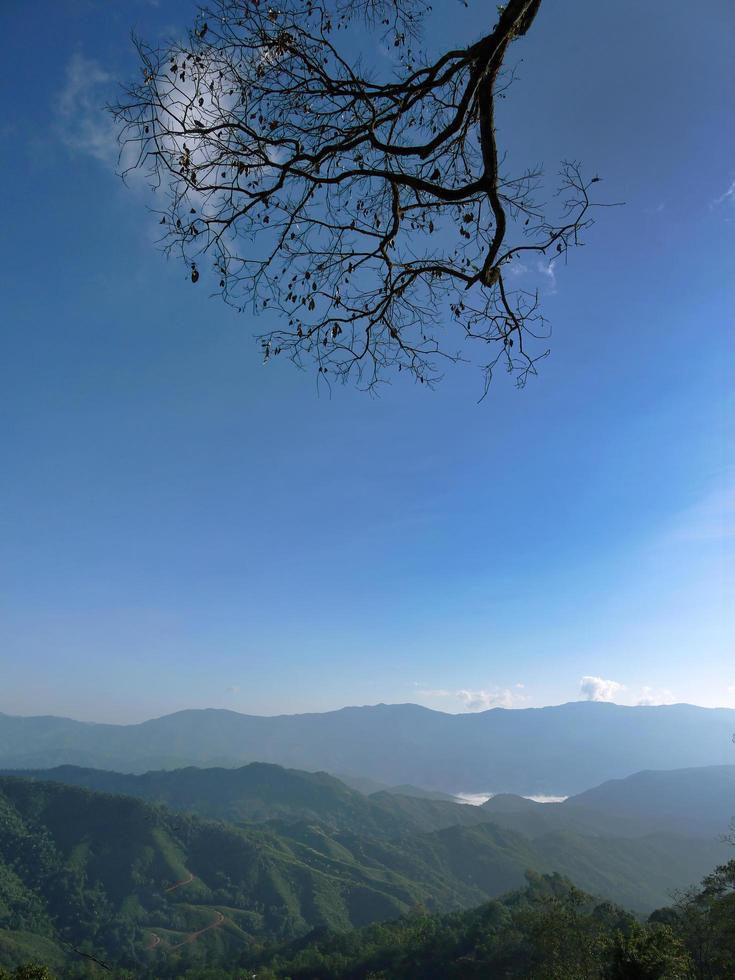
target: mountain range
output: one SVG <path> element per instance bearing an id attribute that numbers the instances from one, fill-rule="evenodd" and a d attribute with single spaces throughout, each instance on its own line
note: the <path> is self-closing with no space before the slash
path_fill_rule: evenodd
<path id="1" fill-rule="evenodd" d="M 411 704 L 352 707 L 332 712 L 264 717 L 216 709 L 188 710 L 133 725 L 94 724 L 49 716 L 21 717 L 0 714 L 0 768 L 44 768 L 65 764 L 134 772 L 198 765 L 239 765 L 256 760 L 304 770 L 318 770 L 390 785 L 407 784 L 448 793 L 496 793 L 570 795 L 636 771 L 728 764 L 732 759 L 731 733 L 735 730 L 735 709 L 710 709 L 685 704 L 629 707 L 603 702 L 574 702 L 552 707 L 520 709 L 495 708 L 484 712 L 453 715 Z"/>
<path id="2" fill-rule="evenodd" d="M 365 793 L 324 772 L 311 773 L 266 763 L 252 763 L 240 768 L 199 767 L 131 774 L 65 765 L 45 770 L 4 770 L 0 776 L 59 783 L 111 794 L 130 796 L 170 808 L 236 824 L 312 821 L 330 829 L 390 838 L 408 830 L 437 831 L 452 826 L 472 826 L 488 822 L 510 827 L 532 838 L 559 831 L 630 839 L 661 833 L 716 840 L 726 835 L 735 816 L 735 765 L 639 772 L 620 780 L 612 780 L 559 802 L 541 803 L 513 794 L 497 794 L 481 806 L 468 805 L 444 795 L 435 796 L 407 785 Z"/>

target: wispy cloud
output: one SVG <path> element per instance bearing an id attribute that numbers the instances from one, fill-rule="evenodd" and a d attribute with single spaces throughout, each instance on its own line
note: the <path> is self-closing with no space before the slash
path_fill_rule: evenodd
<path id="1" fill-rule="evenodd" d="M 662 689 L 655 689 L 645 685 L 641 690 L 640 696 L 636 700 L 635 705 L 648 706 L 674 703 L 675 699 L 672 691 L 666 688 Z"/>
<path id="2" fill-rule="evenodd" d="M 67 64 L 64 82 L 59 92 L 56 103 L 59 136 L 69 149 L 89 155 L 106 164 L 115 164 L 118 156 L 118 146 L 114 124 L 104 108 L 105 96 L 112 82 L 112 77 L 96 60 L 87 58 L 75 51 Z"/>
<path id="3" fill-rule="evenodd" d="M 718 206 L 726 203 L 735 204 L 735 177 L 725 191 L 725 192 L 713 201 L 713 206 Z"/>
<path id="4" fill-rule="evenodd" d="M 548 293 L 552 294 L 557 292 L 557 280 L 554 265 L 552 262 L 541 259 L 538 259 L 536 266 L 538 273 L 543 277 L 544 285 L 544 291 Z"/>
<path id="5" fill-rule="evenodd" d="M 625 689 L 625 685 L 617 681 L 603 678 L 598 676 L 587 675 L 581 678 L 580 685 L 580 693 L 584 699 L 598 702 L 613 701 L 616 695 Z"/>
<path id="6" fill-rule="evenodd" d="M 519 278 L 528 275 L 529 271 L 528 266 L 518 259 L 505 265 L 503 273 L 504 277 Z"/>
<path id="7" fill-rule="evenodd" d="M 517 281 L 521 284 L 535 273 L 540 277 L 541 290 L 546 294 L 553 294 L 557 292 L 557 282 L 556 273 L 553 261 L 539 257 L 534 265 L 530 266 L 519 260 L 508 263 L 504 268 L 504 277 Z"/>
<path id="8" fill-rule="evenodd" d="M 521 697 L 508 689 L 495 689 L 465 690 L 457 690 L 456 695 L 468 711 L 481 711 L 496 707 L 510 708 L 516 706 Z"/>

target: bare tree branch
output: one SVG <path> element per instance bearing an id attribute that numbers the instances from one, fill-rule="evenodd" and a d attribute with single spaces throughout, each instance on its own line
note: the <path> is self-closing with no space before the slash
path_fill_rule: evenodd
<path id="1" fill-rule="evenodd" d="M 239 310 L 274 311 L 282 323 L 260 337 L 264 359 L 283 354 L 302 367 L 312 363 L 321 379 L 349 381 L 371 390 L 394 371 L 406 371 L 422 384 L 433 385 L 441 376 L 443 363 L 462 360 L 471 342 L 478 342 L 486 387 L 499 364 L 522 385 L 547 353 L 548 330 L 535 288 L 519 288 L 521 257 L 530 253 L 549 263 L 566 254 L 592 222 L 591 184 L 575 161 L 562 164 L 559 191 L 550 208 L 539 201 L 542 173 L 534 167 L 516 176 L 505 174 L 497 143 L 495 107 L 513 77 L 502 69 L 509 46 L 532 26 L 542 0 L 508 0 L 491 32 L 467 47 L 451 49 L 432 62 L 420 48 L 421 25 L 428 8 L 422 0 L 284 0 L 273 7 L 260 0 L 217 0 L 201 11 L 186 42 L 158 50 L 136 41 L 143 75 L 113 108 L 129 169 L 143 169 L 167 198 L 160 215 L 163 248 L 182 254 L 196 283 L 208 264 L 224 300 Z M 380 39 L 394 54 L 390 78 L 363 68 L 355 42 L 359 30 Z"/>

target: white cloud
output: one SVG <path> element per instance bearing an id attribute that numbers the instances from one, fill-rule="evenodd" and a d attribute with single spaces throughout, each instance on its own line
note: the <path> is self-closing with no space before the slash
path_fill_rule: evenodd
<path id="1" fill-rule="evenodd" d="M 456 691 L 456 695 L 468 711 L 481 711 L 496 707 L 510 708 L 514 706 L 519 697 L 508 689 L 474 690 L 462 690 Z"/>
<path id="2" fill-rule="evenodd" d="M 668 689 L 655 689 L 649 686 L 645 686 L 641 689 L 641 693 L 635 703 L 640 706 L 648 706 L 674 703 L 675 699 L 673 693 Z"/>
<path id="3" fill-rule="evenodd" d="M 482 711 L 497 707 L 509 708 L 516 707 L 529 700 L 527 695 L 518 693 L 518 689 L 524 689 L 524 684 L 515 684 L 515 690 L 496 687 L 485 689 L 461 689 L 457 690 L 421 688 L 418 692 L 422 697 L 432 700 L 454 700 L 467 711 Z"/>
<path id="4" fill-rule="evenodd" d="M 580 693 L 587 700 L 600 702 L 605 701 L 612 701 L 617 693 L 625 689 L 625 685 L 614 680 L 607 679 L 597 676 L 585 675 L 580 682 Z"/>
<path id="5" fill-rule="evenodd" d="M 526 264 L 519 260 L 510 261 L 504 265 L 503 270 L 504 277 L 513 280 L 524 280 L 535 272 L 541 276 L 541 284 L 545 294 L 554 294 L 557 290 L 557 280 L 553 262 L 538 258 L 535 263 L 535 267 Z"/>
<path id="6" fill-rule="evenodd" d="M 524 702 L 529 700 L 527 695 L 518 693 L 518 688 L 523 688 L 523 684 L 515 684 L 516 689 L 495 687 L 472 690 L 468 688 L 461 688 L 457 691 L 451 691 L 444 688 L 422 688 L 418 693 L 426 698 L 443 700 L 450 699 L 458 702 L 467 711 L 486 711 L 490 708 L 516 708 Z"/>
<path id="7" fill-rule="evenodd" d="M 587 700 L 598 702 L 609 702 L 617 700 L 619 703 L 640 706 L 651 706 L 675 703 L 674 693 L 668 688 L 656 688 L 646 685 L 642 686 L 638 691 L 628 689 L 623 683 L 617 681 L 596 676 L 587 675 L 580 680 L 580 693 Z M 618 695 L 627 690 L 627 696 L 618 700 Z"/>
<path id="8" fill-rule="evenodd" d="M 61 139 L 72 150 L 90 155 L 101 162 L 114 165 L 118 156 L 118 146 L 114 124 L 104 107 L 105 99 L 105 89 L 109 90 L 113 77 L 96 61 L 75 51 L 67 65 L 64 82 L 57 99 L 57 128 Z"/>
<path id="9" fill-rule="evenodd" d="M 553 263 L 539 259 L 537 262 L 537 270 L 545 279 L 546 292 L 552 294 L 557 292 L 557 281 Z"/>
<path id="10" fill-rule="evenodd" d="M 504 277 L 517 278 L 527 275 L 529 271 L 528 267 L 523 262 L 516 259 L 505 264 L 503 268 L 503 273 Z"/>
<path id="11" fill-rule="evenodd" d="M 226 693 L 231 694 L 238 694 L 240 691 L 240 687 L 237 685 L 231 685 L 226 688 Z"/>

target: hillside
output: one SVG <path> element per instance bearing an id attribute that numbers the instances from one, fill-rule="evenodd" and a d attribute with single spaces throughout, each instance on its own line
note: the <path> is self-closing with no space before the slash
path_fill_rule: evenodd
<path id="1" fill-rule="evenodd" d="M 400 915 L 419 905 L 433 911 L 467 908 L 522 885 L 527 871 L 567 874 L 585 890 L 644 912 L 668 901 L 671 889 L 690 885 L 730 854 L 718 841 L 660 833 L 632 839 L 559 830 L 531 837 L 489 821 L 482 809 L 386 794 L 387 801 L 364 799 L 331 779 L 256 767 L 255 776 L 224 771 L 225 787 L 249 785 L 261 803 L 267 795 L 262 785 L 264 771 L 272 776 L 272 801 L 281 812 L 284 788 L 296 784 L 308 797 L 309 809 L 299 816 L 292 802 L 286 817 L 236 826 L 181 813 L 131 797 L 31 779 L 4 777 L 0 781 L 0 925 L 17 943 L 24 934 L 40 936 L 46 943 L 65 939 L 113 958 L 125 957 L 131 949 L 142 960 L 177 947 L 176 957 L 228 952 L 248 943 L 300 936 L 315 928 L 343 929 Z M 316 785 L 328 800 L 344 795 L 344 827 L 314 818 L 320 804 L 313 796 Z M 425 807 L 424 824 L 437 820 L 436 808 L 448 808 L 475 821 L 475 825 L 455 824 L 427 832 L 416 815 Z M 191 786 L 192 772 L 164 774 L 172 799 Z M 364 805 L 351 829 L 347 817 L 355 800 Z M 208 772 L 214 800 L 218 770 Z M 366 832 L 366 813 L 375 818 Z M 383 801 L 393 808 L 383 814 Z"/>
<path id="2" fill-rule="evenodd" d="M 731 980 L 735 970 L 735 936 L 732 926 L 735 861 L 716 870 L 677 907 L 660 909 L 643 924 L 621 909 L 608 904 L 600 904 L 560 876 L 529 875 L 525 887 L 472 910 L 440 916 L 413 915 L 346 934 L 321 934 L 240 960 L 246 973 L 267 980 L 456 980 L 583 980 Z M 195 972 L 189 980 L 205 980 L 206 974 Z M 219 974 L 234 980 L 242 974 Z"/>
<path id="3" fill-rule="evenodd" d="M 247 830 L 177 814 L 128 797 L 96 793 L 80 788 L 13 778 L 0 779 L 0 928 L 16 934 L 31 933 L 50 941 L 62 938 L 117 959 L 130 947 L 144 960 L 147 945 L 175 947 L 201 928 L 203 948 L 236 949 L 254 937 L 274 938 L 301 934 L 318 925 L 340 929 L 401 914 L 418 903 L 438 909 L 472 904 L 483 893 L 458 881 L 449 881 L 416 860 L 405 863 L 411 878 L 371 857 L 361 863 L 318 825 L 302 825 L 289 837 L 271 828 L 250 826 Z"/>
<path id="4" fill-rule="evenodd" d="M 506 794 L 491 798 L 481 808 L 494 822 L 511 827 L 532 837 L 563 829 L 584 834 L 606 834 L 615 836 L 632 837 L 655 833 L 679 834 L 716 839 L 728 832 L 735 813 L 735 765 L 639 772 L 620 780 L 611 780 L 559 803 L 539 804 L 521 797 Z"/>
<path id="5" fill-rule="evenodd" d="M 578 702 L 538 709 L 494 709 L 474 714 L 451 715 L 410 704 L 347 708 L 320 714 L 262 717 L 221 710 L 184 711 L 135 725 L 97 725 L 56 718 L 19 718 L 0 714 L 0 768 L 41 768 L 70 764 L 132 772 L 176 768 L 189 764 L 234 765 L 254 761 L 270 762 L 294 768 L 356 775 L 389 786 L 407 784 L 448 793 L 469 792 L 569 795 L 635 771 L 726 764 L 731 762 L 731 733 L 735 728 L 735 709 L 709 709 L 686 705 L 629 707 L 597 702 Z"/>
<path id="6" fill-rule="evenodd" d="M 398 811 L 394 817 L 389 799 L 383 807 L 326 773 L 309 773 L 264 763 L 252 763 L 244 767 L 228 769 L 219 767 L 153 771 L 142 774 L 129 774 L 71 766 L 64 766 L 46 770 L 6 770 L 4 774 L 56 782 L 104 792 L 128 795 L 175 809 L 234 823 L 288 820 L 316 821 L 328 827 L 375 835 L 395 835 L 407 828 Z"/>
<path id="7" fill-rule="evenodd" d="M 396 837 L 401 833 L 438 830 L 458 824 L 471 826 L 489 820 L 488 815 L 480 808 L 463 805 L 429 792 L 419 796 L 408 796 L 392 790 L 383 790 L 366 796 L 325 773 L 309 773 L 269 764 L 252 763 L 247 766 L 233 769 L 188 767 L 184 769 L 156 771 L 140 774 L 129 774 L 71 766 L 62 766 L 45 770 L 6 770 L 0 774 L 61 783 L 109 793 L 129 795 L 176 809 L 234 823 L 271 821 L 316 821 L 330 829 L 386 837 Z"/>
<path id="8" fill-rule="evenodd" d="M 642 829 L 661 828 L 664 824 L 671 832 L 702 835 L 726 833 L 735 814 L 735 765 L 717 766 L 658 771 L 649 770 L 636 773 L 619 780 L 612 780 L 579 794 L 566 802 L 568 807 L 607 815 L 620 821 L 625 820 L 636 821 Z"/>
<path id="9" fill-rule="evenodd" d="M 190 980 L 242 980 L 247 977 L 275 980 L 485 980 L 502 977 L 511 980 L 700 980 L 731 980 L 735 961 L 735 940 L 732 929 L 734 864 L 719 867 L 677 907 L 659 909 L 643 924 L 628 912 L 583 892 L 562 876 L 529 874 L 522 887 L 470 910 L 438 915 L 416 910 L 406 916 L 348 931 L 320 929 L 300 938 L 259 947 L 249 945 L 237 953 L 213 950 L 205 962 L 184 962 L 170 949 L 137 964 L 123 976 L 140 980 L 166 980 L 184 975 Z M 61 963 L 53 973 L 28 966 L 7 977 L 12 980 L 76 980 L 81 976 L 100 976 L 103 971 L 70 963 L 67 968 Z M 36 953 L 38 960 L 57 967 L 48 943 L 39 943 Z M 4 950 L 4 936 L 0 931 L 0 958 Z"/>
<path id="10" fill-rule="evenodd" d="M 368 778 L 340 773 L 334 773 L 344 784 L 366 795 L 373 795 L 381 792 L 423 799 L 431 799 L 455 803 L 460 801 L 455 795 L 436 790 L 431 790 L 407 784 L 390 786 Z"/>

